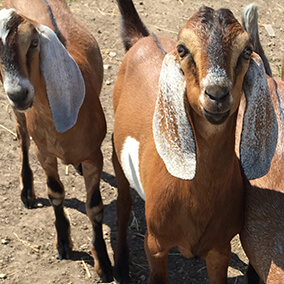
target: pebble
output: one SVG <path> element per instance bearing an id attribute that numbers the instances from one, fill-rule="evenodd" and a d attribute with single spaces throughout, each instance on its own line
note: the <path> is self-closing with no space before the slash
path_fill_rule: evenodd
<path id="1" fill-rule="evenodd" d="M 45 206 L 41 203 L 37 203 L 37 207 L 40 208 L 44 207 Z"/>
<path id="2" fill-rule="evenodd" d="M 2 273 L 0 275 L 0 279 L 6 279 L 7 277 L 7 275 Z"/>
<path id="3" fill-rule="evenodd" d="M 118 54 L 114 51 L 111 51 L 109 54 L 110 57 L 114 57 Z"/>
<path id="4" fill-rule="evenodd" d="M 108 70 L 111 69 L 111 65 L 106 64 L 104 65 L 103 66 L 104 70 Z"/>
<path id="5" fill-rule="evenodd" d="M 111 81 L 107 80 L 106 83 L 106 85 L 111 85 Z"/>
<path id="6" fill-rule="evenodd" d="M 9 244 L 10 240 L 9 238 L 5 238 L 1 240 L 1 244 L 5 245 Z"/>

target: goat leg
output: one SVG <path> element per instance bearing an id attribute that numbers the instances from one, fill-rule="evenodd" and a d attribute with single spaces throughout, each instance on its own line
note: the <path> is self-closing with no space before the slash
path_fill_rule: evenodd
<path id="1" fill-rule="evenodd" d="M 211 284 L 226 284 L 227 282 L 227 271 L 229 264 L 231 253 L 231 247 L 229 242 L 228 245 L 222 248 L 217 248 L 211 249 L 208 253 L 206 257 L 206 262 L 209 279 Z"/>
<path id="2" fill-rule="evenodd" d="M 122 284 L 130 283 L 129 272 L 129 250 L 127 242 L 127 235 L 128 223 L 130 216 L 131 209 L 132 203 L 132 197 L 130 193 L 130 187 L 129 183 L 126 178 L 119 163 L 114 149 L 112 159 L 116 177 L 118 190 L 118 195 L 116 203 L 117 209 L 117 238 L 114 257 L 115 259 L 114 275 L 117 283 L 124 283 Z"/>
<path id="3" fill-rule="evenodd" d="M 21 199 L 23 203 L 26 208 L 32 208 L 35 200 L 35 195 L 33 185 L 33 175 L 31 169 L 29 165 L 29 154 L 30 138 L 27 130 L 25 114 L 15 111 L 16 121 L 16 127 L 17 137 L 19 142 L 20 152 L 20 159 L 22 163 L 21 171 L 20 176 L 20 182 L 22 190 L 21 191 Z"/>
<path id="4" fill-rule="evenodd" d="M 95 270 L 104 282 L 111 282 L 113 279 L 111 263 L 108 256 L 105 242 L 103 238 L 102 228 L 103 216 L 103 209 L 104 211 L 99 185 L 102 171 L 103 163 L 103 158 L 102 154 L 100 150 L 98 150 L 94 157 L 93 161 L 88 160 L 83 162 L 82 164 L 85 182 L 87 193 L 86 208 L 87 214 L 92 224 L 93 230 L 93 235 L 91 251 L 94 259 L 94 266 Z"/>
<path id="5" fill-rule="evenodd" d="M 162 249 L 159 244 L 157 239 L 151 234 L 147 230 L 146 232 L 144 242 L 144 246 L 148 261 L 150 267 L 150 271 L 149 284 L 169 284 L 169 281 L 167 277 L 167 267 L 168 249 Z"/>
<path id="6" fill-rule="evenodd" d="M 55 215 L 55 226 L 57 235 L 56 240 L 57 244 L 58 256 L 59 259 L 68 259 L 70 258 L 73 245 L 70 234 L 70 224 L 68 219 L 64 211 L 64 206 L 65 194 L 64 187 L 59 178 L 58 171 L 57 158 L 44 155 L 40 149 L 36 147 L 36 153 L 39 160 L 45 172 L 47 180 L 47 192 L 50 202 L 53 207 Z"/>

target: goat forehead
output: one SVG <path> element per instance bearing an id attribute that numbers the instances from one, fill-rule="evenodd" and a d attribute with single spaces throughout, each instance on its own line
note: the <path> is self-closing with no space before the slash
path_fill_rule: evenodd
<path id="1" fill-rule="evenodd" d="M 7 35 L 9 34 L 10 30 L 8 23 L 11 19 L 14 12 L 15 14 L 15 10 L 13 9 L 3 9 L 1 10 L 0 11 L 0 37 L 2 41 L 3 44 L 5 44 Z"/>
<path id="2" fill-rule="evenodd" d="M 204 53 L 205 53 L 211 64 L 211 66 L 224 66 L 231 53 L 235 43 L 240 34 L 244 33 L 243 29 L 239 23 L 235 18 L 230 10 L 226 9 L 220 9 L 216 11 L 210 8 L 206 7 L 202 7 L 199 11 L 190 18 L 185 27 L 184 31 L 181 32 L 181 36 L 187 30 L 191 30 L 199 39 L 200 48 L 202 48 Z"/>

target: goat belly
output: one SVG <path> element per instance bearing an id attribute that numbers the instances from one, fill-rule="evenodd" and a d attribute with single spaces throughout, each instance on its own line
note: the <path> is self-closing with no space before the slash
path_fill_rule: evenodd
<path id="1" fill-rule="evenodd" d="M 125 139 L 121 153 L 120 159 L 121 161 L 121 165 L 123 169 L 125 175 L 130 184 L 137 192 L 142 199 L 145 200 L 145 195 L 140 178 L 139 169 L 139 150 L 140 142 L 135 139 L 129 136 Z"/>

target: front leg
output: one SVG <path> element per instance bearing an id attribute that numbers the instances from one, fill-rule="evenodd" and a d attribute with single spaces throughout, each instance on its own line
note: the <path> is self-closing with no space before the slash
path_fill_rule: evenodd
<path id="1" fill-rule="evenodd" d="M 103 210 L 104 210 L 99 186 L 100 182 L 103 164 L 103 158 L 102 154 L 99 149 L 96 155 L 95 154 L 93 160 L 84 161 L 82 164 L 83 170 L 83 176 L 84 176 L 87 193 L 86 208 L 87 214 L 91 222 L 93 229 L 93 235 L 91 251 L 94 259 L 94 266 L 95 270 L 104 282 L 111 282 L 113 278 L 111 263 L 108 256 L 105 242 L 103 238 L 102 226 L 103 220 Z"/>
<path id="2" fill-rule="evenodd" d="M 145 235 L 145 239 L 144 244 L 145 250 L 150 268 L 150 275 L 148 283 L 151 284 L 169 284 L 169 281 L 167 277 L 167 267 L 168 249 L 165 249 L 161 247 L 161 245 L 157 239 L 147 231 Z"/>
<path id="3" fill-rule="evenodd" d="M 26 208 L 32 208 L 35 200 L 35 196 L 33 184 L 33 175 L 31 169 L 29 165 L 29 157 L 30 137 L 27 128 L 26 123 L 26 119 L 25 114 L 15 111 L 16 121 L 16 129 L 20 150 L 20 159 L 22 164 L 21 166 L 20 179 L 21 189 L 22 187 L 21 194 L 21 199 L 23 203 Z"/>
<path id="4" fill-rule="evenodd" d="M 37 155 L 40 162 L 45 172 L 47 180 L 47 192 L 50 202 L 53 207 L 55 215 L 55 224 L 57 236 L 56 239 L 57 243 L 58 257 L 60 259 L 68 259 L 71 257 L 71 253 L 73 245 L 70 234 L 70 224 L 68 219 L 64 211 L 64 207 L 65 193 L 63 185 L 59 179 L 57 162 L 57 158 L 44 155 L 37 147 L 36 149 Z"/>
<path id="5" fill-rule="evenodd" d="M 228 283 L 227 280 L 227 272 L 229 264 L 231 253 L 231 247 L 229 242 L 227 245 L 222 248 L 215 248 L 209 251 L 206 257 L 206 262 L 209 279 L 211 284 L 224 284 Z"/>

